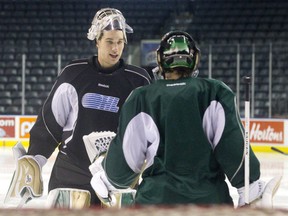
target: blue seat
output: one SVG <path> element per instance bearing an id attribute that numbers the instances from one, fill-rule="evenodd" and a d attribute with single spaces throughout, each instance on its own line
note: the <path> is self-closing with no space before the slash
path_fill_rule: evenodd
<path id="1" fill-rule="evenodd" d="M 4 72 L 6 76 L 7 75 L 10 76 L 14 75 L 18 75 L 16 74 L 18 73 L 16 68 L 6 68 Z"/>
<path id="2" fill-rule="evenodd" d="M 32 68 L 31 72 L 30 70 L 30 75 L 33 75 L 37 77 L 38 76 L 42 76 L 43 74 L 43 69 L 41 68 Z"/>
<path id="3" fill-rule="evenodd" d="M 36 115 L 37 113 L 37 111 L 33 108 L 35 107 L 27 105 L 26 107 L 25 105 L 25 115 Z"/>
<path id="4" fill-rule="evenodd" d="M 27 84 L 28 83 L 37 83 L 37 76 L 33 75 L 27 75 L 25 80 Z"/>
<path id="5" fill-rule="evenodd" d="M 34 106 L 42 106 L 42 102 L 43 104 L 42 99 L 36 98 L 31 98 L 28 100 L 28 104 Z"/>
<path id="6" fill-rule="evenodd" d="M 22 83 L 22 78 L 19 74 L 18 76 L 12 75 L 11 77 L 10 75 L 8 79 L 9 83 L 18 83 L 18 84 Z"/>
<path id="7" fill-rule="evenodd" d="M 19 106 L 14 106 L 16 105 L 12 106 L 7 106 L 5 109 L 5 114 L 14 114 L 18 115 L 21 114 L 21 107 Z"/>
<path id="8" fill-rule="evenodd" d="M 45 85 L 46 84 L 40 83 L 36 83 L 32 85 L 32 90 L 37 91 L 45 91 L 46 90 Z"/>
<path id="9" fill-rule="evenodd" d="M 53 81 L 52 77 L 51 76 L 47 76 L 46 74 L 46 76 L 42 76 L 38 78 L 39 83 L 44 83 L 44 84 L 48 83 L 52 83 Z"/>
<path id="10" fill-rule="evenodd" d="M 19 88 L 20 90 L 20 86 L 18 84 L 14 83 L 8 83 L 5 85 L 5 89 L 9 91 L 18 91 Z"/>
<path id="11" fill-rule="evenodd" d="M 11 92 L 9 91 L 0 91 L 0 98 L 11 98 Z"/>
<path id="12" fill-rule="evenodd" d="M 34 98 L 38 98 L 39 94 L 38 91 L 27 91 L 25 95 L 26 98 L 29 99 Z"/>
<path id="13" fill-rule="evenodd" d="M 12 99 L 10 98 L 0 98 L 0 105 L 5 106 L 11 106 L 12 104 Z"/>

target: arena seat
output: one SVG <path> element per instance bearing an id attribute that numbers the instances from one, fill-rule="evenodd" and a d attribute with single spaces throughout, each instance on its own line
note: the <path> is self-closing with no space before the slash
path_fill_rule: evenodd
<path id="1" fill-rule="evenodd" d="M 18 106 L 12 105 L 14 106 L 9 105 L 11 106 L 7 106 L 5 109 L 5 113 L 14 114 L 18 115 L 21 114 L 21 108 L 20 110 L 21 105 L 20 107 Z"/>
<path id="2" fill-rule="evenodd" d="M 266 0 L 262 2 L 255 2 L 248 0 L 237 1 L 225 0 L 218 1 L 212 0 L 179 1 L 163 0 L 126 0 L 122 2 L 115 0 L 87 0 L 83 1 L 71 0 L 60 3 L 56 0 L 42 1 L 37 0 L 19 1 L 1 0 L 0 5 L 1 10 L 0 19 L 0 75 L 7 78 L 0 79 L 0 90 L 6 86 L 13 92 L 21 90 L 21 83 L 17 82 L 18 86 L 13 85 L 7 86 L 7 79 L 12 75 L 19 76 L 22 71 L 22 54 L 26 53 L 26 84 L 25 89 L 28 91 L 34 88 L 35 78 L 49 76 L 53 78 L 40 78 L 53 83 L 58 73 L 58 54 L 61 54 L 61 68 L 73 59 L 94 55 L 96 51 L 94 42 L 87 40 L 86 35 L 95 12 L 102 7 L 115 7 L 121 10 L 125 16 L 127 21 L 134 28 L 134 34 L 129 34 L 128 53 L 125 53 L 124 58 L 131 54 L 138 64 L 140 56 L 138 52 L 141 39 L 159 40 L 164 33 L 171 30 L 184 30 L 191 34 L 199 44 L 202 53 L 199 71 L 202 77 L 208 77 L 209 48 L 212 44 L 212 76 L 226 82 L 234 91 L 236 87 L 235 79 L 237 62 L 236 58 L 237 44 L 240 44 L 240 66 L 241 76 L 251 71 L 252 44 L 257 44 L 255 54 L 256 60 L 255 71 L 257 83 L 254 90 L 263 92 L 261 85 L 266 85 L 263 89 L 267 89 L 267 79 L 269 72 L 269 43 L 273 43 L 273 81 L 275 80 L 273 91 L 287 93 L 287 55 L 288 19 L 287 13 L 288 3 L 282 0 Z M 255 107 L 260 111 L 255 113 L 267 115 L 267 108 Z M 47 88 L 51 86 L 50 82 L 48 87 L 41 91 L 50 92 Z M 241 86 L 241 101 L 244 90 Z M 278 80 L 283 80 L 284 84 L 279 84 Z M 31 108 L 30 112 L 37 111 Z M 287 102 L 287 98 L 282 99 Z"/>

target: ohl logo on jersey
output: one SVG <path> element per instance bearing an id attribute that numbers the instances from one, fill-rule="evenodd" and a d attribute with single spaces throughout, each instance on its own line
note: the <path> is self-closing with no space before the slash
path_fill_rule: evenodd
<path id="1" fill-rule="evenodd" d="M 87 93 L 83 96 L 82 101 L 82 103 L 83 107 L 87 108 L 100 110 L 117 113 L 119 109 L 118 105 L 119 99 L 120 98 L 94 93 Z"/>

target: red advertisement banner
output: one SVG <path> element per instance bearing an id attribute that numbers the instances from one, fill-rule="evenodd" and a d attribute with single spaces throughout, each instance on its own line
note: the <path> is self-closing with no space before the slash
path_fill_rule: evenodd
<path id="1" fill-rule="evenodd" d="M 276 121 L 254 121 L 254 120 L 250 122 L 250 140 L 253 144 L 253 142 L 260 143 L 267 143 L 284 144 L 284 122 Z"/>
<path id="2" fill-rule="evenodd" d="M 15 133 L 16 122 L 15 117 L 5 117 L 1 116 L 0 119 L 0 138 L 14 138 L 16 136 Z"/>
<path id="3" fill-rule="evenodd" d="M 276 144 L 287 145 L 287 140 L 285 141 L 285 135 L 287 139 L 287 136 L 285 133 L 285 120 L 254 119 L 250 119 L 250 140 L 251 144 Z M 21 139 L 29 139 L 30 136 L 29 133 L 36 120 L 36 116 L 0 116 L 0 139 L 7 138 L 12 139 L 10 138 Z M 244 119 L 242 121 L 243 125 L 245 124 Z"/>
<path id="4" fill-rule="evenodd" d="M 250 141 L 252 144 L 257 143 L 262 144 L 266 143 L 273 144 L 284 144 L 284 132 L 285 134 L 284 127 L 284 121 L 262 120 L 250 120 Z M 244 120 L 243 122 L 242 120 L 243 125 L 245 124 Z"/>

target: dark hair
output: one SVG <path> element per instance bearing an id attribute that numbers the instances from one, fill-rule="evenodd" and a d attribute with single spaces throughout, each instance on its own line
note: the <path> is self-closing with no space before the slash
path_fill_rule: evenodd
<path id="1" fill-rule="evenodd" d="M 165 73 L 170 73 L 175 72 L 179 74 L 181 78 L 182 77 L 190 77 L 193 71 L 193 70 L 189 68 L 179 67 L 175 67 L 177 68 L 172 68 L 164 70 L 167 72 Z"/>
<path id="2" fill-rule="evenodd" d="M 98 40 L 101 40 L 104 34 L 102 30 L 99 36 Z M 96 40 L 96 45 L 97 43 L 97 38 Z"/>

